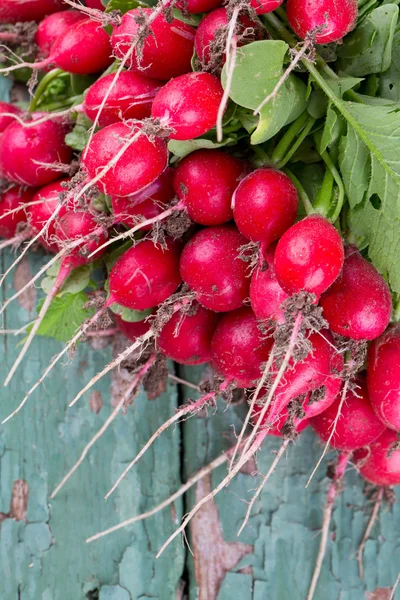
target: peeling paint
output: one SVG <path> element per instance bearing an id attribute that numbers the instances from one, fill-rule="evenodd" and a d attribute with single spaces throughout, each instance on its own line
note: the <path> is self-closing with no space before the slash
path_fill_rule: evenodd
<path id="1" fill-rule="evenodd" d="M 16 291 L 19 291 L 24 285 L 30 281 L 32 275 L 28 258 L 25 256 L 20 262 L 15 270 L 14 277 L 14 287 Z M 31 286 L 20 295 L 17 300 L 20 306 L 30 313 L 33 311 L 36 305 L 36 290 L 35 286 Z"/>
<path id="2" fill-rule="evenodd" d="M 11 498 L 10 506 L 9 517 L 14 519 L 18 521 L 26 521 L 27 510 L 28 506 L 29 488 L 28 483 L 24 480 L 20 479 L 15 481 L 14 481 Z"/>
<path id="3" fill-rule="evenodd" d="M 103 406 L 101 392 L 97 390 L 95 390 L 90 393 L 89 403 L 91 411 L 95 414 L 99 414 Z"/>

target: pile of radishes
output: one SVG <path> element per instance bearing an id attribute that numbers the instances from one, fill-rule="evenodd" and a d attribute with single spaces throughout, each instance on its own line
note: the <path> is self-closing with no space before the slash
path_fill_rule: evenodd
<path id="1" fill-rule="evenodd" d="M 284 0 L 255 0 L 221 7 L 221 0 L 162 1 L 157 7 L 105 13 L 99 2 L 86 2 L 86 6 L 54 0 L 0 1 L 0 40 L 19 43 L 15 22 L 39 21 L 35 35 L 37 61 L 14 63 L 16 54 L 4 52 L 5 74 L 25 66 L 49 76 L 53 67 L 71 74 L 95 77 L 73 106 L 58 112 L 27 110 L 25 105 L 0 104 L 0 169 L 3 182 L 0 204 L 0 247 L 30 248 L 38 243 L 50 256 L 49 266 L 59 261 L 59 272 L 6 382 L 10 381 L 53 301 L 75 268 L 96 262 L 106 273 L 104 286 L 93 294 L 97 311 L 77 332 L 12 414 L 16 414 L 60 358 L 90 331 L 105 334 L 113 321 L 131 344 L 72 400 L 71 405 L 103 375 L 129 358 L 133 372 L 127 402 L 163 356 L 183 365 L 212 364 L 215 375 L 195 402 L 184 406 L 152 438 L 141 454 L 169 424 L 215 403 L 218 395 L 229 401 L 234 389 L 243 388 L 249 403 L 248 416 L 233 454 L 227 477 L 210 496 L 214 496 L 259 449 L 266 435 L 282 435 L 285 447 L 310 424 L 325 445 L 339 450 L 338 465 L 327 501 L 328 515 L 350 459 L 363 478 L 379 487 L 400 484 L 400 400 L 398 378 L 400 363 L 400 326 L 392 322 L 392 297 L 385 279 L 354 245 L 342 238 L 340 227 L 306 204 L 306 217 L 299 199 L 298 181 L 269 163 L 259 167 L 244 142 L 229 149 L 196 149 L 171 162 L 168 141 L 211 140 L 216 127 L 223 128 L 228 99 L 219 78 L 233 38 L 236 47 L 268 37 L 259 16 L 279 8 Z M 338 41 L 356 25 L 356 0 L 287 0 L 288 25 L 308 44 Z M 93 123 L 81 155 L 65 141 L 80 114 Z M 184 528 L 203 501 L 193 509 L 173 537 Z M 326 520 L 321 547 L 325 545 L 330 519 Z M 312 599 L 318 576 L 318 568 L 309 591 Z M 133 310 L 130 322 L 120 316 Z M 34 284 L 44 269 L 28 285 Z"/>

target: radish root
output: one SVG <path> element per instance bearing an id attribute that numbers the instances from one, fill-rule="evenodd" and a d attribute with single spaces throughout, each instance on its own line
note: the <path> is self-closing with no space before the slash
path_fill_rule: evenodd
<path id="1" fill-rule="evenodd" d="M 369 538 L 374 525 L 378 516 L 382 503 L 384 492 L 384 488 L 382 485 L 378 490 L 376 496 L 373 509 L 369 521 L 358 549 L 356 557 L 358 562 L 360 579 L 363 580 L 364 576 L 363 561 L 363 554 L 365 546 Z"/>

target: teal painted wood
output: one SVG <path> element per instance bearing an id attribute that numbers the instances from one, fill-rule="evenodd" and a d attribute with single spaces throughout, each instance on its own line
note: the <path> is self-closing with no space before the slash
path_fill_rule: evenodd
<path id="1" fill-rule="evenodd" d="M 88 394 L 72 409 L 67 408 L 69 402 L 84 384 L 111 359 L 111 347 L 96 351 L 86 342 L 79 347 L 72 363 L 57 366 L 42 387 L 34 393 L 21 412 L 0 428 L 0 512 L 9 513 L 13 486 L 16 480 L 25 480 L 29 487 L 26 522 L 5 517 L 0 528 L 0 600 L 79 600 L 87 598 L 105 600 L 135 600 L 145 597 L 169 600 L 175 598 L 184 565 L 184 551 L 179 543 L 160 560 L 155 561 L 155 553 L 175 527 L 170 510 L 88 546 L 84 543 L 87 537 L 135 514 L 151 508 L 180 486 L 179 430 L 166 433 L 120 486 L 113 497 L 106 503 L 103 498 L 116 477 L 139 450 L 154 430 L 173 413 L 177 402 L 176 387 L 172 385 L 158 400 L 150 402 L 142 392 L 124 416 L 120 414 L 56 498 L 50 502 L 49 494 L 78 458 L 86 444 L 100 428 L 110 413 L 111 396 L 111 378 L 105 378 L 94 387 L 101 395 L 102 406 L 98 414 L 91 408 Z M 62 345 L 43 338 L 37 338 L 8 388 L 0 388 L 0 417 L 4 418 L 21 400 L 25 392 L 36 380 Z M 0 381 L 4 378 L 16 355 L 16 337 L 0 335 Z M 17 329 L 33 318 L 32 314 L 15 301 L 5 313 L 3 329 Z M 17 281 L 27 280 L 28 270 L 35 273 L 44 262 L 43 255 L 35 255 L 17 271 Z M 12 277 L 3 292 L 2 301 L 13 292 Z M 35 298 L 31 294 L 22 299 L 22 304 L 33 307 Z M 175 506 L 177 520 L 182 513 L 179 501 Z M 11 259 L 3 257 L 2 272 Z M 14 506 L 18 507 L 18 498 L 14 497 Z"/>

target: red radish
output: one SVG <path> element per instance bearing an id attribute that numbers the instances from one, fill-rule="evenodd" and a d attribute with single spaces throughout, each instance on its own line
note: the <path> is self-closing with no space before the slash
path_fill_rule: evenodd
<path id="1" fill-rule="evenodd" d="M 385 429 L 385 425 L 379 420 L 372 408 L 368 395 L 366 383 L 364 379 L 359 379 L 355 382 L 358 388 L 354 391 L 348 391 L 344 402 L 340 408 L 341 400 L 339 396 L 332 405 L 321 414 L 311 419 L 310 423 L 313 428 L 321 439 L 325 442 L 329 440 L 339 409 L 340 409 L 340 417 L 337 422 L 333 436 L 329 444 L 334 448 L 343 451 L 351 451 L 368 445 L 378 438 L 382 434 Z"/>
<path id="2" fill-rule="evenodd" d="M 341 273 L 334 283 L 321 297 L 320 304 L 324 311 L 324 316 L 333 332 L 355 340 L 373 340 L 385 331 L 390 321 L 392 310 L 392 301 L 389 286 L 373 265 L 363 258 L 355 247 L 351 246 L 346 248 L 344 265 Z"/>
<path id="3" fill-rule="evenodd" d="M 89 119 L 95 121 L 104 97 L 108 92 L 108 97 L 99 117 L 98 124 L 101 128 L 126 119 L 142 119 L 150 116 L 152 103 L 156 94 L 163 84 L 159 81 L 149 78 L 145 74 L 128 71 L 124 71 L 119 74 L 117 81 L 113 84 L 115 73 L 111 73 L 97 80 L 87 91 L 83 104 L 83 110 Z"/>
<path id="4" fill-rule="evenodd" d="M 19 115 L 22 113 L 22 110 L 18 107 L 16 105 L 5 102 L 0 102 L 0 133 L 3 133 L 7 126 L 15 122 L 15 118 L 8 116 L 4 116 L 5 113 Z"/>
<path id="5" fill-rule="evenodd" d="M 38 70 L 47 68 L 48 66 L 53 65 L 69 73 L 85 75 L 100 72 L 109 66 L 112 62 L 110 37 L 100 24 L 90 19 L 85 19 L 79 21 L 69 28 L 57 38 L 52 47 L 50 53 L 45 59 L 32 63 L 19 63 L 3 70 L 9 72 L 24 67 Z"/>
<path id="6" fill-rule="evenodd" d="M 82 158 L 82 165 L 86 170 L 90 179 L 96 179 L 103 170 L 108 169 L 97 181 L 96 185 L 104 193 L 121 197 L 129 196 L 138 192 L 155 181 L 167 167 L 168 153 L 165 141 L 158 137 L 151 139 L 146 134 L 141 132 L 140 125 L 133 122 L 116 123 L 102 129 L 94 135 Z"/>
<path id="7" fill-rule="evenodd" d="M 141 194 L 146 196 L 144 199 L 138 195 L 131 197 L 119 198 L 121 197 L 111 197 L 112 206 L 115 218 L 115 222 L 122 223 L 129 227 L 133 227 L 137 224 L 140 217 L 144 218 L 145 220 L 155 218 L 165 210 L 166 206 L 174 197 L 173 181 L 174 169 L 168 167 L 154 183 L 150 186 Z M 152 224 L 143 227 L 144 232 L 152 229 Z"/>
<path id="8" fill-rule="evenodd" d="M 251 278 L 250 291 L 250 299 L 252 308 L 258 319 L 262 321 L 269 321 L 277 323 L 284 323 L 285 319 L 283 311 L 281 307 L 285 300 L 289 297 L 287 293 L 283 291 L 276 278 L 274 267 L 274 248 L 270 248 L 260 259 L 259 264 L 254 271 Z"/>
<path id="9" fill-rule="evenodd" d="M 60 202 L 59 197 L 61 193 L 65 193 L 66 189 L 62 184 L 62 181 L 56 181 L 45 186 L 35 193 L 32 200 L 34 204 L 27 208 L 28 218 L 29 223 L 32 230 L 35 235 L 39 233 L 44 227 L 56 209 Z M 56 220 L 50 222 L 47 228 L 46 235 L 39 238 L 40 243 L 49 251 L 54 252 L 58 252 L 58 245 L 54 240 L 55 234 Z M 61 209 L 56 218 L 60 218 L 66 209 Z"/>
<path id="10" fill-rule="evenodd" d="M 233 193 L 239 181 L 246 171 L 246 166 L 244 162 L 219 150 L 199 150 L 190 154 L 181 161 L 175 171 L 174 182 L 174 188 L 178 197 L 184 204 L 189 216 L 195 222 L 206 226 L 219 225 L 231 220 L 233 216 L 231 205 Z"/>
<path id="11" fill-rule="evenodd" d="M 93 216 L 89 212 L 75 211 L 71 209 L 64 212 L 55 225 L 55 235 L 59 248 L 63 249 L 64 243 L 73 242 L 82 238 L 88 238 L 69 252 L 67 256 L 62 261 L 62 268 L 71 270 L 93 261 L 87 258 L 94 250 L 102 245 L 106 241 L 106 236 L 103 229 L 98 226 Z M 97 252 L 96 258 L 100 258 L 103 252 Z"/>
<path id="12" fill-rule="evenodd" d="M 0 198 L 0 238 L 11 239 L 17 234 L 17 230 L 20 224 L 26 223 L 27 219 L 26 213 L 24 205 L 32 201 L 34 190 L 30 189 L 25 189 L 15 186 L 14 186 L 3 192 Z M 16 210 L 19 206 L 21 210 Z"/>
<path id="13" fill-rule="evenodd" d="M 275 169 L 261 168 L 251 173 L 241 181 L 233 196 L 234 218 L 239 231 L 247 238 L 254 242 L 260 242 L 263 248 L 267 248 L 270 244 L 280 238 L 283 234 L 295 221 L 298 208 L 298 195 L 294 185 L 287 175 Z"/>
<path id="14" fill-rule="evenodd" d="M 179 0 L 175 5 L 178 9 L 185 10 L 191 14 L 198 14 L 208 12 L 213 10 L 217 8 L 222 5 L 222 0 Z"/>
<path id="15" fill-rule="evenodd" d="M 219 106 L 223 95 L 223 89 L 218 78 L 208 73 L 197 72 L 186 74 L 171 80 L 159 91 L 154 100 L 152 108 L 152 117 L 161 119 L 162 124 L 172 128 L 173 130 L 169 137 L 175 140 L 186 140 L 198 137 L 206 133 L 216 125 Z"/>
<path id="16" fill-rule="evenodd" d="M 332 285 L 339 275 L 344 261 L 344 252 L 342 240 L 336 229 L 323 217 L 316 215 L 312 215 L 295 224 L 283 234 L 277 245 L 274 262 L 275 271 L 277 279 L 282 288 L 289 294 L 298 293 L 302 291 L 313 293 L 318 297 Z"/>
<path id="17" fill-rule="evenodd" d="M 184 247 L 180 262 L 180 269 L 182 278 L 196 294 L 197 300 L 206 308 L 219 312 L 227 312 L 241 307 L 248 296 L 249 286 L 249 280 L 247 276 L 247 264 L 239 258 L 240 248 L 246 243 L 245 239 L 232 224 L 204 229 L 195 234 Z"/>
<path id="18" fill-rule="evenodd" d="M 265 14 L 273 11 L 280 6 L 281 6 L 284 0 L 251 0 L 250 6 L 255 9 L 256 13 L 259 15 Z"/>
<path id="19" fill-rule="evenodd" d="M 221 54 L 220 46 L 221 48 L 220 36 L 227 32 L 229 21 L 226 8 L 218 8 L 204 17 L 196 31 L 195 42 L 196 53 L 202 63 L 208 65 L 213 59 L 220 62 L 222 57 L 223 63 L 225 60 L 225 45 L 222 40 L 223 49 Z M 242 35 L 245 31 L 249 33 L 248 38 L 248 42 L 253 41 L 261 36 L 258 35 L 261 29 L 260 23 L 252 21 L 247 15 L 242 15 L 238 17 L 237 25 L 238 35 Z M 213 43 L 218 45 L 218 49 L 213 50 Z M 243 45 L 243 41 L 237 45 L 239 46 Z M 216 58 L 212 55 L 217 54 Z"/>
<path id="20" fill-rule="evenodd" d="M 358 7 L 357 0 L 319 0 L 315 2 L 308 0 L 288 0 L 286 8 L 288 20 L 291 27 L 302 40 L 310 37 L 318 44 L 325 44 L 337 41 L 341 39 L 355 27 L 358 14 Z"/>
<path id="21" fill-rule="evenodd" d="M 368 357 L 367 379 L 370 398 L 373 407 L 379 417 L 386 426 L 400 432 L 400 384 L 399 380 L 400 366 L 400 324 L 393 324 L 388 328 L 386 332 L 377 339 L 373 341 L 369 348 Z"/>
<path id="22" fill-rule="evenodd" d="M 40 21 L 47 15 L 61 10 L 65 6 L 63 0 L 25 0 L 21 1 L 9 0 L 2 0 L 0 4 L 0 23 L 4 23 L 8 24 L 20 22 L 33 21 Z"/>
<path id="23" fill-rule="evenodd" d="M 106 8 L 104 4 L 102 4 L 101 0 L 85 0 L 85 3 L 87 7 L 103 11 L 105 11 L 105 7 Z"/>
<path id="24" fill-rule="evenodd" d="M 40 56 L 44 58 L 48 57 L 55 42 L 59 36 L 64 34 L 79 21 L 85 20 L 87 17 L 78 11 L 68 10 L 54 13 L 46 17 L 39 23 L 35 37 L 35 42 L 38 47 Z"/>
<path id="25" fill-rule="evenodd" d="M 160 304 L 176 291 L 181 282 L 181 278 L 179 274 L 179 264 L 180 244 L 168 240 L 166 249 L 149 240 L 144 240 L 128 250 L 117 260 L 110 273 L 109 277 L 110 297 L 109 304 L 115 302 L 127 308 L 134 310 L 145 310 Z"/>
<path id="26" fill-rule="evenodd" d="M 148 332 L 151 326 L 151 321 L 145 319 L 138 321 L 130 322 L 123 320 L 121 316 L 114 313 L 113 316 L 117 325 L 119 329 L 125 337 L 132 341 L 135 341 L 141 336 Z"/>
<path id="27" fill-rule="evenodd" d="M 146 38 L 140 52 L 136 48 L 126 64 L 127 68 L 141 72 L 149 77 L 157 79 L 166 80 L 191 71 L 191 61 L 193 53 L 195 31 L 193 27 L 177 19 L 167 20 L 163 14 L 158 14 L 149 27 L 149 33 Z M 129 51 L 132 43 L 138 33 L 143 18 L 149 18 L 154 10 L 150 8 L 128 10 L 123 16 L 120 25 L 114 28 L 112 36 L 112 45 L 115 57 L 123 59 Z"/>
<path id="28" fill-rule="evenodd" d="M 237 387 L 248 388 L 254 387 L 261 376 L 262 366 L 267 360 L 273 344 L 273 339 L 264 337 L 259 329 L 256 317 L 250 308 L 240 308 L 223 316 L 217 326 L 211 342 L 212 362 L 217 371 L 230 381 L 234 380 Z"/>
<path id="29" fill-rule="evenodd" d="M 211 359 L 211 341 L 217 324 L 220 317 L 218 314 L 208 310 L 197 304 L 191 307 L 189 314 L 183 314 L 177 311 L 162 328 L 157 339 L 157 343 L 160 350 L 169 358 L 181 364 L 192 365 L 201 364 L 207 362 Z"/>
<path id="30" fill-rule="evenodd" d="M 367 448 L 358 450 L 354 455 L 354 460 L 362 477 L 375 485 L 391 486 L 400 484 L 400 452 L 398 446 L 398 435 L 390 429 L 386 429 L 382 435 Z"/>
<path id="31" fill-rule="evenodd" d="M 65 144 L 64 138 L 70 127 L 55 120 L 49 120 L 36 125 L 25 127 L 17 122 L 10 124 L 2 135 L 0 145 L 0 166 L 3 176 L 20 184 L 35 187 L 42 186 L 60 177 L 60 170 L 59 165 L 67 165 L 72 159 L 72 149 Z M 43 115 L 36 112 L 33 116 L 33 120 L 40 119 Z"/>
<path id="32" fill-rule="evenodd" d="M 288 407 L 286 407 L 272 425 L 269 421 L 269 416 L 268 411 L 263 417 L 261 423 L 261 428 L 267 427 L 267 434 L 280 437 L 284 435 L 282 431 L 288 423 L 292 422 L 296 432 L 300 434 L 304 429 L 308 427 L 310 423 L 306 418 L 300 419 L 290 416 Z M 257 423 L 262 407 L 257 405 L 253 408 L 252 417 L 253 423 Z"/>

